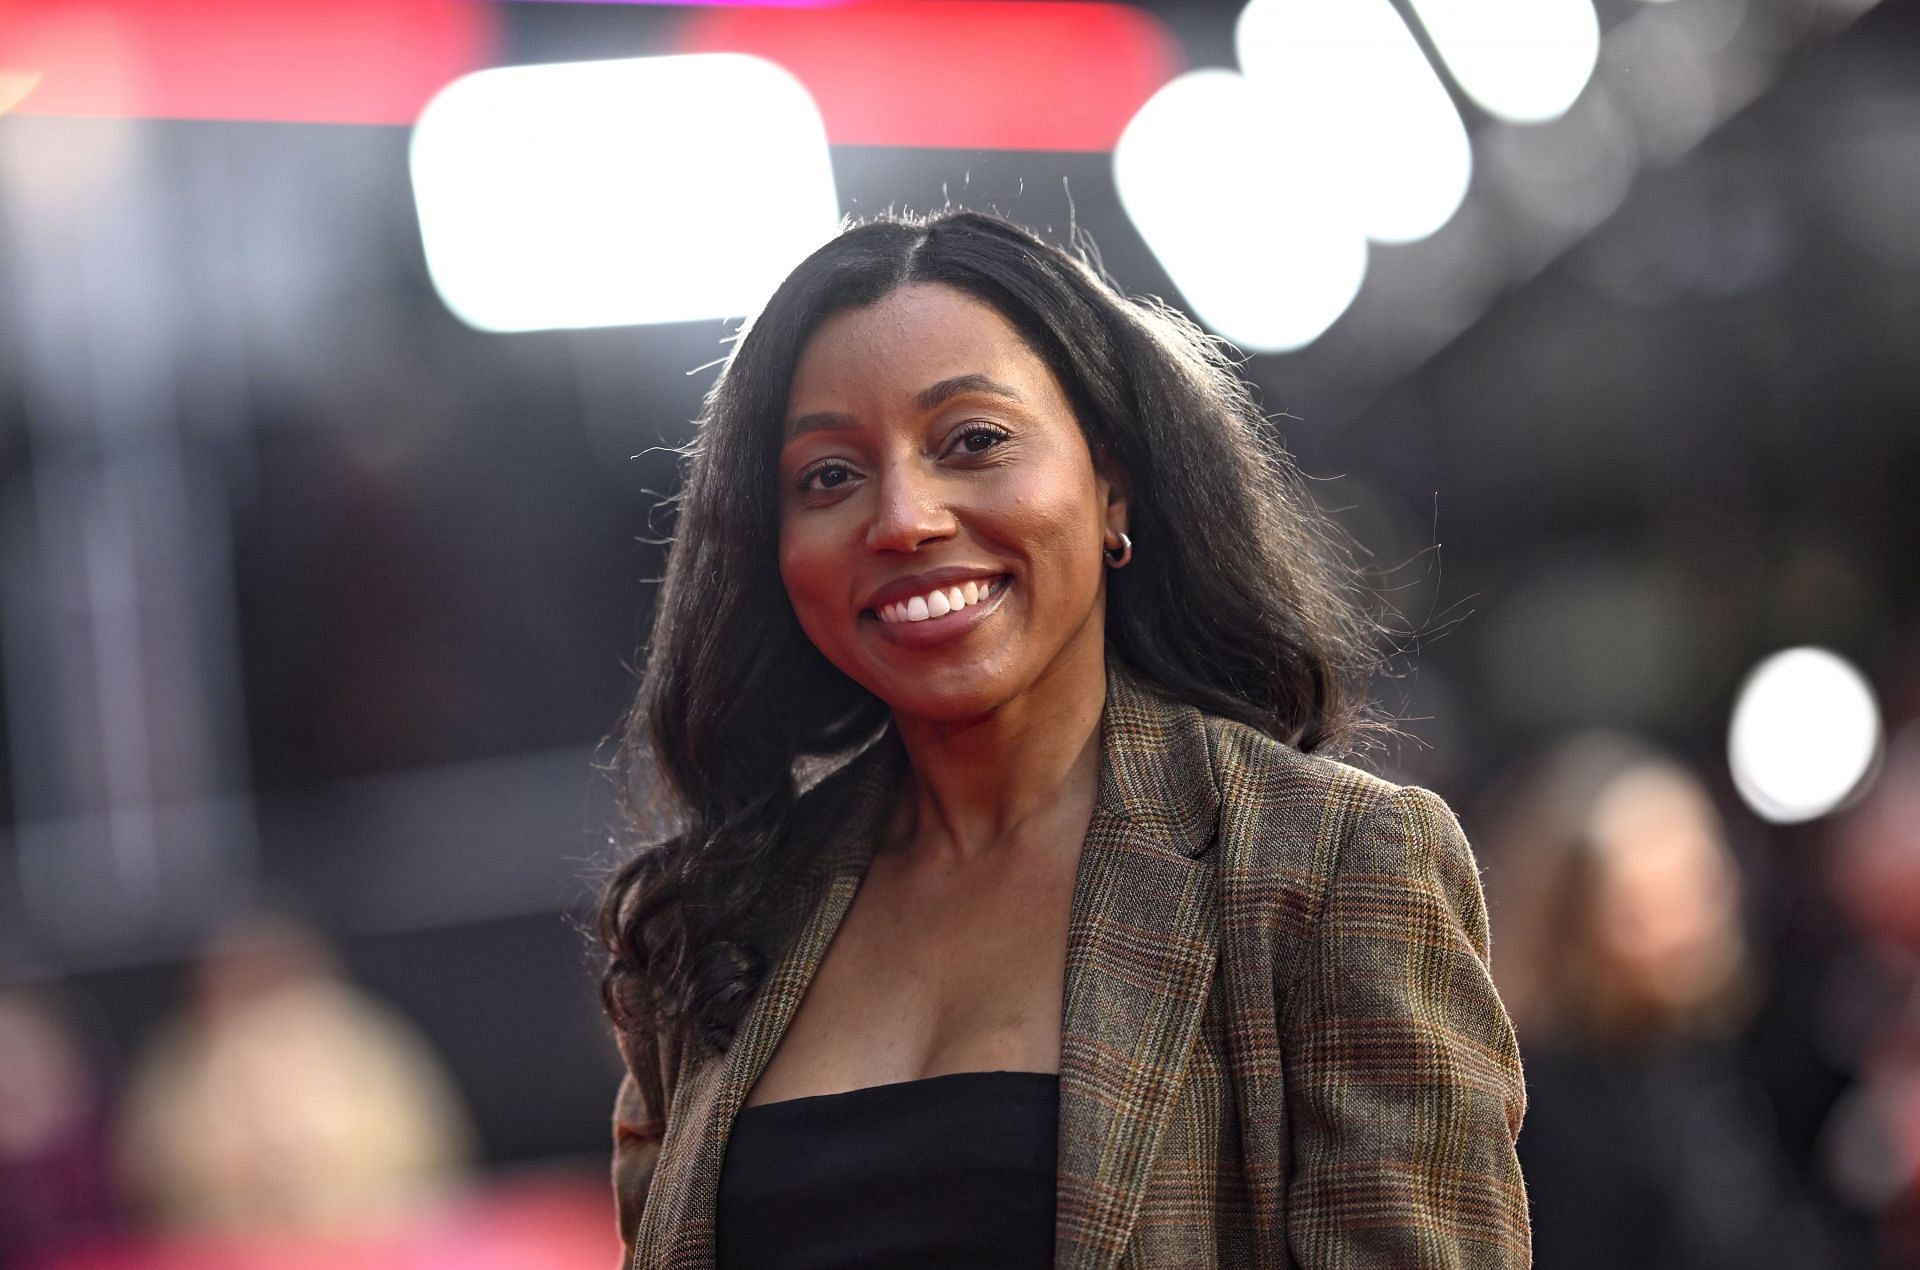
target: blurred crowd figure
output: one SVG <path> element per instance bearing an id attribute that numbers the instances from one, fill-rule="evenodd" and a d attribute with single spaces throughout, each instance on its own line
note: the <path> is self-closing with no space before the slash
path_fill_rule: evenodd
<path id="1" fill-rule="evenodd" d="M 1571 737 L 1506 784 L 1490 821 L 1477 832 L 1488 864 L 1496 978 L 1520 1036 L 1531 1100 L 1519 1148 L 1532 1202 L 1536 1263 L 1545 1270 L 1624 1266 L 1698 1269 L 1857 1265 L 1780 1139 L 1768 1093 L 1747 1071 L 1738 1042 L 1763 987 L 1743 925 L 1743 879 L 1713 799 L 1692 772 L 1638 739 L 1608 732 Z"/>
<path id="2" fill-rule="evenodd" d="M 1858 1079 L 1829 1120 L 1822 1140 L 1824 1161 L 1840 1192 L 1859 1207 L 1877 1213 L 1887 1265 L 1920 1266 L 1920 721 L 1894 735 L 1879 774 L 1860 803 L 1837 818 L 1825 852 L 1829 884 L 1869 950 L 1866 971 L 1877 983 L 1867 1026 L 1858 1041 Z"/>
<path id="3" fill-rule="evenodd" d="M 121 1112 L 120 1163 L 130 1193 L 149 1221 L 165 1227 L 224 1231 L 356 1231 L 406 1217 L 462 1183 L 474 1156 L 474 1134 L 464 1107 L 432 1049 L 411 1024 L 346 980 L 330 949 L 311 931 L 282 918 L 256 918 L 220 933 L 195 969 L 190 1002 L 146 1047 L 130 1076 Z"/>
<path id="4" fill-rule="evenodd" d="M 107 1093 L 103 1075 L 84 1031 L 54 994 L 17 987 L 0 990 L 0 1265 L 12 1264 L 33 1251 L 105 1225 L 115 1214 L 117 1200 L 112 1177 Z"/>

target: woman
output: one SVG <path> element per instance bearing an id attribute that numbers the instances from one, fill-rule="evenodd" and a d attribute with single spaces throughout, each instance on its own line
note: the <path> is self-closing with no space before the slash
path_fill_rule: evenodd
<path id="1" fill-rule="evenodd" d="M 1162 308 L 1123 299 L 1084 263 L 998 218 L 955 212 L 921 222 L 890 218 L 849 229 L 796 268 L 741 339 L 709 400 L 687 478 L 643 682 L 622 751 L 629 774 L 651 763 L 681 816 L 676 834 L 617 873 L 602 904 L 607 1003 L 629 1068 L 616 1109 L 615 1183 L 632 1265 L 647 1266 L 1519 1265 L 1529 1257 L 1525 1200 L 1513 1147 L 1525 1100 L 1512 1034 L 1487 972 L 1485 911 L 1471 854 L 1444 803 L 1325 757 L 1376 727 L 1356 691 L 1369 643 L 1326 533 L 1229 363 L 1194 327 Z"/>
<path id="2" fill-rule="evenodd" d="M 1710 793 L 1690 770 L 1637 737 L 1591 731 L 1565 740 L 1507 780 L 1487 838 L 1502 929 L 1501 989 L 1527 1052 L 1532 1107 L 1522 1150 L 1543 1265 L 1573 1269 L 1624 1266 L 1705 1270 L 1865 1265 L 1875 1259 L 1821 1209 L 1791 1161 L 1770 1102 L 1738 1039 L 1758 1003 L 1758 976 L 1742 926 L 1743 878 Z"/>

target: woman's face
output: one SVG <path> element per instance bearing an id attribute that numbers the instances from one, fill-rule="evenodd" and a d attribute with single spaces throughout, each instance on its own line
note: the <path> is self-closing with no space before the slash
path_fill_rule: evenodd
<path id="1" fill-rule="evenodd" d="M 1067 665 L 1103 664 L 1104 546 L 1109 530 L 1125 529 L 1125 503 L 1096 466 L 1065 393 L 1049 369 L 996 310 L 951 287 L 918 283 L 902 287 L 870 306 L 836 314 L 817 327 L 795 367 L 781 453 L 780 568 L 792 606 L 806 635 L 831 662 L 902 715 L 948 722 L 979 718 L 1015 700 Z"/>
<path id="2" fill-rule="evenodd" d="M 1595 952 L 1618 986 L 1636 998 L 1673 1010 L 1694 1010 L 1717 994 L 1740 968 L 1739 876 L 1709 798 L 1692 777 L 1664 766 L 1631 770 L 1614 779 L 1597 802 L 1588 829 L 1594 843 L 1598 868 L 1591 895 Z"/>

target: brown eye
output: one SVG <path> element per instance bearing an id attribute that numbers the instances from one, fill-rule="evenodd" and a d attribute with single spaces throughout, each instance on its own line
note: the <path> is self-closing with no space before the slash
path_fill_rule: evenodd
<path id="1" fill-rule="evenodd" d="M 802 493 L 822 493 L 835 491 L 849 484 L 855 477 L 853 470 L 844 463 L 828 462 L 806 469 L 796 481 L 796 487 Z"/>
<path id="2" fill-rule="evenodd" d="M 957 440 L 957 446 L 965 453 L 974 455 L 983 454 L 1006 440 L 1008 435 L 999 429 L 984 425 L 974 425 L 965 430 Z"/>

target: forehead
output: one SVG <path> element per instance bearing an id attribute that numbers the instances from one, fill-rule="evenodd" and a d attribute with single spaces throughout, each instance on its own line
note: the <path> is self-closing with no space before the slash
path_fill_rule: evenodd
<path id="1" fill-rule="evenodd" d="M 896 289 L 870 306 L 840 312 L 821 322 L 806 344 L 795 367 L 789 399 L 789 417 L 812 410 L 846 406 L 861 401 L 907 398 L 933 383 L 962 374 L 983 374 L 1026 394 L 1034 392 L 1056 399 L 1062 394 L 1050 371 L 1004 316 L 991 306 L 953 288 L 937 284 L 912 284 Z"/>

